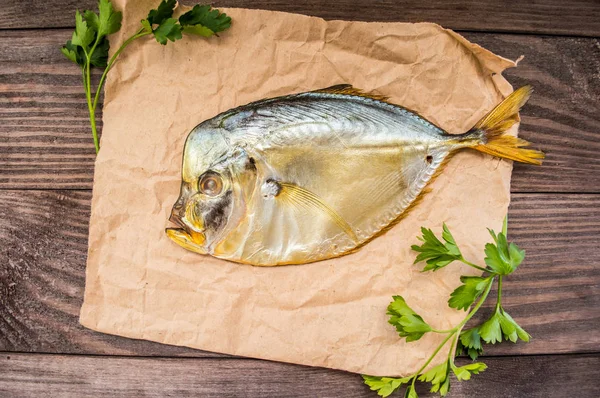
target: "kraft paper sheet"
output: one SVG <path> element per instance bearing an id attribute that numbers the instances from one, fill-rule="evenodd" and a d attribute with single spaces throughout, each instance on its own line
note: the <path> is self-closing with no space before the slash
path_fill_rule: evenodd
<path id="1" fill-rule="evenodd" d="M 82 325 L 100 332 L 223 353 L 339 369 L 375 375 L 404 375 L 416 371 L 444 336 L 429 334 L 417 342 L 402 342 L 385 314 L 392 295 L 403 295 L 411 307 L 436 329 L 448 329 L 460 322 L 466 313 L 448 308 L 447 297 L 459 284 L 459 276 L 474 271 L 457 263 L 436 272 L 421 273 L 422 264 L 413 265 L 415 253 L 410 250 L 422 225 L 440 233 L 442 222 L 447 222 L 467 259 L 483 262 L 483 245 L 490 240 L 486 227 L 500 230 L 509 202 L 511 163 L 466 149 L 453 158 L 423 201 L 401 223 L 354 254 L 337 259 L 305 265 L 262 268 L 236 264 L 186 251 L 169 240 L 164 232 L 171 207 L 178 196 L 183 143 L 189 131 L 198 123 L 230 108 L 260 99 L 321 88 L 343 83 L 391 97 L 391 102 L 413 109 L 451 133 L 463 133 L 513 90 L 500 72 L 516 63 L 496 55 L 435 24 L 377 23 L 334 21 L 286 13 L 239 9 L 224 9 L 233 19 L 232 28 L 217 38 L 206 39 L 186 36 L 180 41 L 161 46 L 151 38 L 140 39 L 124 51 L 107 79 L 101 147 L 95 167 L 85 297 L 80 319 Z M 123 11 L 123 29 L 111 38 L 113 52 L 133 32 L 156 2 L 117 0 L 116 8 Z"/>

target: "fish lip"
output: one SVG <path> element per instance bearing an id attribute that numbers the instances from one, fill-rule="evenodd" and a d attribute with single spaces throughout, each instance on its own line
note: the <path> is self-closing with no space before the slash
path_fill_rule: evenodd
<path id="1" fill-rule="evenodd" d="M 180 217 L 176 214 L 171 214 L 168 220 L 179 228 L 166 228 L 165 233 L 176 243 L 185 248 L 204 254 L 205 251 L 204 244 L 206 241 L 206 237 L 203 230 L 202 231 L 198 231 L 192 228 Z M 185 236 L 187 241 L 184 245 L 179 239 L 174 239 L 169 233 L 169 231 L 183 233 Z M 191 245 L 195 246 L 193 249 L 189 246 Z"/>
<path id="2" fill-rule="evenodd" d="M 179 215 L 175 214 L 171 214 L 170 218 L 169 216 L 169 221 L 174 224 L 181 229 L 185 231 L 188 235 L 197 234 L 204 234 L 205 229 L 200 229 L 188 224 L 187 222 L 182 219 Z"/>
<path id="3" fill-rule="evenodd" d="M 189 234 L 190 230 L 189 226 L 186 225 L 180 217 L 175 214 L 171 214 L 168 221 L 176 225 L 180 228 L 184 230 Z"/>
<path id="4" fill-rule="evenodd" d="M 175 243 L 183 248 L 199 254 L 208 254 L 208 251 L 203 245 L 205 238 L 204 234 L 195 233 L 191 234 L 187 233 L 184 229 L 180 228 L 166 228 L 165 231 L 166 235 Z"/>

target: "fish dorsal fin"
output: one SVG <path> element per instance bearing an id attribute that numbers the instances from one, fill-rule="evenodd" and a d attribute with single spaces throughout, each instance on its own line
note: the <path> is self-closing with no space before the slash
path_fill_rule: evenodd
<path id="1" fill-rule="evenodd" d="M 337 94 L 354 96 L 358 96 L 372 99 L 393 105 L 395 107 L 400 108 L 417 116 L 422 118 L 425 122 L 429 123 L 434 126 L 441 129 L 440 127 L 431 122 L 417 111 L 406 108 L 406 107 L 395 104 L 389 101 L 389 97 L 387 96 L 376 94 L 369 92 L 365 92 L 359 89 L 355 88 L 349 84 L 340 84 L 329 87 L 317 90 L 311 91 L 313 93 L 320 93 Z"/>
<path id="2" fill-rule="evenodd" d="M 358 238 L 350 225 L 333 209 L 322 200 L 319 196 L 308 190 L 292 183 L 277 182 L 280 188 L 277 194 L 277 198 L 298 209 L 318 211 L 325 215 L 352 239 L 356 242 L 358 242 Z"/>
<path id="3" fill-rule="evenodd" d="M 357 96 L 374 99 L 375 100 L 386 102 L 388 101 L 389 97 L 363 91 L 359 89 L 355 88 L 349 84 L 341 84 L 313 91 L 315 93 L 320 93 L 337 94 L 346 95 Z"/>

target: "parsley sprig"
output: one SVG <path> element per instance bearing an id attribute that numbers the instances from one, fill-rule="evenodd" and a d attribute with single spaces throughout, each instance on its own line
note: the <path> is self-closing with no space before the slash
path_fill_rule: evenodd
<path id="1" fill-rule="evenodd" d="M 402 296 L 394 296 L 387 309 L 387 314 L 391 316 L 388 322 L 395 327 L 400 337 L 405 338 L 407 342 L 419 340 L 426 333 L 442 333 L 446 336 L 416 373 L 402 378 L 369 376 L 363 375 L 364 383 L 383 397 L 387 397 L 402 386 L 406 386 L 405 397 L 418 398 L 415 386 L 416 380 L 431 384 L 431 391 L 444 396 L 450 391 L 450 374 L 453 373 L 459 381 L 469 380 L 473 374 L 478 374 L 486 370 L 487 366 L 481 362 L 475 362 L 459 367 L 454 363 L 454 355 L 465 350 L 473 360 L 483 353 L 483 343 L 495 344 L 504 340 L 515 343 L 520 339 L 527 342 L 531 338 L 503 308 L 501 303 L 503 278 L 515 272 L 525 257 L 525 252 L 516 245 L 507 241 L 507 220 L 505 219 L 502 232 L 497 234 L 492 230 L 488 230 L 494 242 L 485 245 L 485 268 L 465 260 L 447 225 L 443 225 L 442 240 L 438 239 L 430 229 L 422 228 L 421 245 L 413 245 L 412 249 L 418 253 L 415 263 L 426 261 L 423 271 L 436 271 L 454 262 L 458 261 L 484 272 L 484 276 L 461 276 L 461 285 L 452 292 L 448 301 L 449 307 L 469 312 L 465 318 L 456 326 L 448 330 L 435 330 L 423 318 L 410 308 Z M 463 328 L 479 310 L 488 297 L 495 281 L 497 281 L 497 295 L 495 309 L 491 316 L 480 324 L 465 330 Z M 451 341 L 450 349 L 445 361 L 423 373 L 432 361 L 448 342 Z"/>
<path id="2" fill-rule="evenodd" d="M 110 0 L 99 0 L 99 14 L 89 10 L 83 12 L 75 11 L 76 27 L 71 39 L 61 48 L 61 52 L 70 60 L 81 67 L 93 138 L 96 152 L 100 151 L 95 117 L 95 113 L 102 88 L 108 73 L 123 50 L 136 39 L 152 35 L 161 45 L 166 45 L 168 41 L 175 41 L 182 38 L 182 33 L 190 34 L 208 38 L 228 29 L 231 25 L 231 18 L 208 5 L 196 5 L 189 11 L 181 15 L 179 19 L 173 18 L 176 0 L 162 0 L 157 8 L 150 11 L 146 19 L 141 20 L 141 28 L 123 42 L 110 58 L 108 57 L 110 44 L 107 36 L 121 30 L 122 13 L 114 9 Z M 104 69 L 92 100 L 91 69 L 95 66 Z"/>

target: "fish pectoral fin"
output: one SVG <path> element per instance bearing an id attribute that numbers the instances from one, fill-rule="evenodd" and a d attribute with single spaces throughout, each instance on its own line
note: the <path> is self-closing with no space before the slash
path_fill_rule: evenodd
<path id="1" fill-rule="evenodd" d="M 358 238 L 349 223 L 327 204 L 317 195 L 312 192 L 293 183 L 278 182 L 280 189 L 276 197 L 277 199 L 285 202 L 293 206 L 309 210 L 315 210 L 320 212 L 325 215 L 343 231 L 356 243 L 358 243 Z"/>

